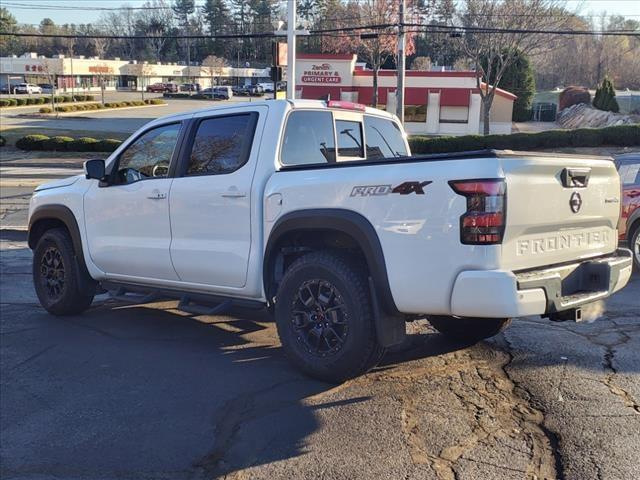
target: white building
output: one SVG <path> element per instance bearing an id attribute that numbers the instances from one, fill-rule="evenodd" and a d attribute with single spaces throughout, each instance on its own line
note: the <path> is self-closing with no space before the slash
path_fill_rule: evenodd
<path id="1" fill-rule="evenodd" d="M 35 53 L 27 53 L 21 56 L 0 57 L 0 87 L 24 82 L 33 83 L 54 83 L 62 92 L 74 90 L 83 91 L 100 91 L 100 80 L 104 81 L 107 90 L 139 90 L 151 84 L 159 82 L 190 83 L 198 83 L 204 88 L 212 84 L 243 85 L 269 80 L 270 69 L 224 67 L 220 69 L 214 69 L 203 66 L 190 66 L 173 63 L 168 64 L 141 62 L 117 59 L 106 60 L 95 57 L 66 57 L 60 54 L 52 58 L 46 58 Z"/>

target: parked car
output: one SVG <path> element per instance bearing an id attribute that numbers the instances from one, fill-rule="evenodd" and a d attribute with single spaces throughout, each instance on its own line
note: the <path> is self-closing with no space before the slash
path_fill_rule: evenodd
<path id="1" fill-rule="evenodd" d="M 48 94 L 55 93 L 55 88 L 53 85 L 49 84 L 38 84 L 39 88 L 40 87 L 43 94 Z"/>
<path id="2" fill-rule="evenodd" d="M 197 315 L 217 315 L 236 305 L 273 311 L 283 350 L 295 366 L 316 378 L 337 382 L 362 374 L 379 362 L 388 347 L 404 341 L 406 321 L 421 315 L 446 336 L 467 342 L 493 336 L 510 324 L 512 318 L 539 314 L 557 320 L 580 320 L 580 306 L 605 298 L 624 287 L 631 276 L 632 252 L 619 248 L 615 226 L 620 217 L 620 181 L 613 162 L 605 158 L 491 151 L 412 157 L 403 127 L 395 116 L 380 110 L 342 101 L 272 100 L 194 111 L 156 119 L 140 129 L 105 160 L 87 160 L 84 174 L 42 185 L 34 191 L 29 208 L 28 244 L 33 251 L 33 281 L 40 304 L 53 315 L 79 314 L 90 306 L 96 291 L 113 290 L 120 299 L 138 302 L 179 297 L 179 309 Z"/>
<path id="3" fill-rule="evenodd" d="M 16 85 L 15 89 L 15 93 L 22 94 L 38 94 L 42 93 L 42 89 L 37 85 L 26 83 L 21 83 Z"/>
<path id="4" fill-rule="evenodd" d="M 146 88 L 147 93 L 148 92 L 155 93 L 162 93 L 168 90 L 164 83 L 155 83 L 150 85 L 149 84 Z"/>
<path id="5" fill-rule="evenodd" d="M 178 85 L 174 83 L 168 82 L 169 83 L 164 83 L 165 92 L 170 93 L 176 93 L 180 90 L 179 89 Z"/>
<path id="6" fill-rule="evenodd" d="M 262 82 L 257 84 L 258 85 L 263 89 L 263 92 L 268 93 L 273 93 L 274 91 L 274 83 L 272 82 Z"/>
<path id="7" fill-rule="evenodd" d="M 617 156 L 616 161 L 621 180 L 623 190 L 621 216 L 618 229 L 619 233 L 619 237 L 621 241 L 626 241 L 629 247 L 634 252 L 634 262 L 637 269 L 640 269 L 640 153 L 636 152 Z"/>
<path id="8" fill-rule="evenodd" d="M 222 99 L 217 93 L 215 89 L 215 87 L 207 87 L 199 92 L 200 94 L 208 97 L 214 100 L 222 100 Z"/>
<path id="9" fill-rule="evenodd" d="M 243 86 L 232 86 L 232 93 L 237 96 L 248 96 L 249 94 L 248 88 L 246 86 L 242 85 Z"/>
<path id="10" fill-rule="evenodd" d="M 200 84 L 194 83 L 185 83 L 181 85 L 180 86 L 180 91 L 187 91 L 196 92 L 200 91 L 201 87 Z"/>
<path id="11" fill-rule="evenodd" d="M 16 84 L 5 84 L 7 85 L 2 85 L 2 87 L 0 87 L 0 93 L 5 94 L 11 94 L 15 93 Z"/>

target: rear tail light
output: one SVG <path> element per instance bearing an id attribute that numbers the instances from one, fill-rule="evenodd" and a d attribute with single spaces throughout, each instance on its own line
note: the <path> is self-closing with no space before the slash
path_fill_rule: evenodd
<path id="1" fill-rule="evenodd" d="M 484 179 L 480 180 L 468 180 L 450 181 L 449 185 L 457 194 L 467 197 L 467 211 L 460 217 L 461 243 L 471 245 L 489 245 L 502 243 L 504 233 L 506 216 L 506 185 L 504 179 Z"/>

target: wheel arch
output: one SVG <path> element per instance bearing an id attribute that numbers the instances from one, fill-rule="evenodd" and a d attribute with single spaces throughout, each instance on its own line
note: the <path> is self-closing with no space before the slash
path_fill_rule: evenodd
<path id="1" fill-rule="evenodd" d="M 389 315 L 397 315 L 398 311 L 391 292 L 387 272 L 383 250 L 378 236 L 372 224 L 362 215 L 354 211 L 343 209 L 306 209 L 290 212 L 279 218 L 271 231 L 265 250 L 263 269 L 263 286 L 268 300 L 272 299 L 276 289 L 278 281 L 276 277 L 277 263 L 282 257 L 283 246 L 291 239 L 300 234 L 318 237 L 320 233 L 328 232 L 335 234 L 331 237 L 337 241 L 341 238 L 334 235 L 345 236 L 345 240 L 350 239 L 361 252 L 366 263 L 381 309 Z"/>
<path id="2" fill-rule="evenodd" d="M 626 238 L 629 243 L 631 241 L 631 237 L 635 230 L 640 227 L 640 207 L 637 207 L 631 214 L 627 220 L 627 225 Z"/>
<path id="3" fill-rule="evenodd" d="M 30 249 L 34 250 L 43 234 L 49 229 L 62 227 L 66 229 L 70 236 L 77 261 L 80 268 L 80 275 L 84 276 L 87 280 L 91 279 L 86 264 L 82 244 L 82 239 L 77 221 L 74 214 L 68 207 L 58 204 L 38 206 L 30 216 L 27 240 L 28 245 Z"/>

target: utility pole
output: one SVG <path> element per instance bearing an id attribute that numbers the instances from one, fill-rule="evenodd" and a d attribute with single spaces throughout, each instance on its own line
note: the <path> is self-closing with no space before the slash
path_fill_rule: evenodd
<path id="1" fill-rule="evenodd" d="M 404 99 L 405 77 L 405 45 L 406 43 L 404 27 L 405 21 L 405 16 L 406 0 L 399 0 L 398 35 L 397 62 L 397 79 L 396 102 L 396 114 L 402 124 L 404 124 Z"/>
<path id="2" fill-rule="evenodd" d="M 295 90 L 296 72 L 295 68 L 296 54 L 296 4 L 296 0 L 288 0 L 287 42 L 288 43 L 287 60 L 287 99 L 295 99 Z"/>

